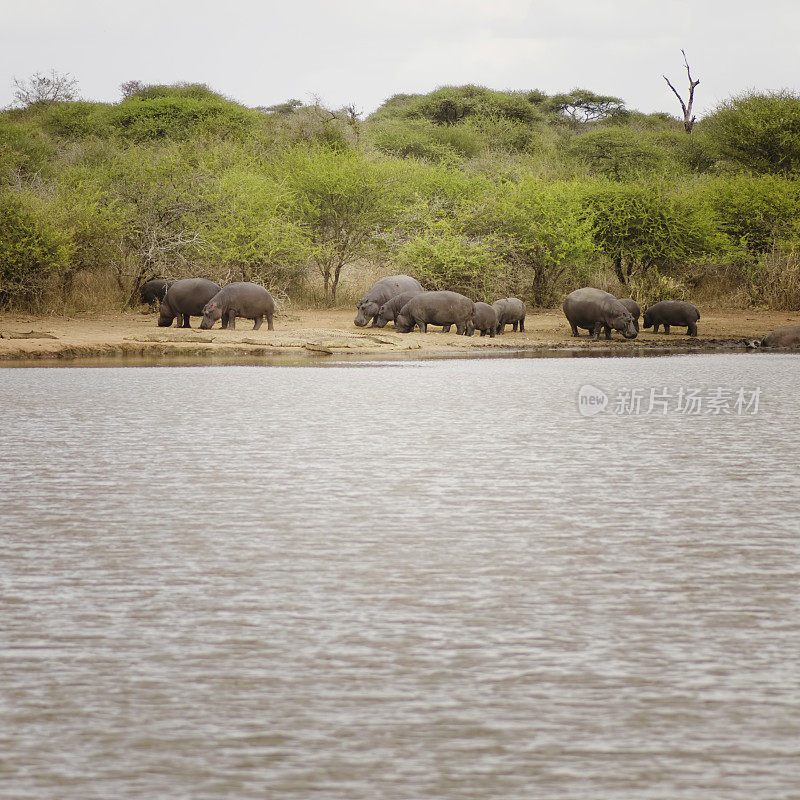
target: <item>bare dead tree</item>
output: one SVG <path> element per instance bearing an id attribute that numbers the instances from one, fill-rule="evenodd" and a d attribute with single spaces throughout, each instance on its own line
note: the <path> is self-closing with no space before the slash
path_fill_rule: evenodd
<path id="1" fill-rule="evenodd" d="M 70 73 L 61 74 L 52 69 L 48 75 L 38 72 L 29 78 L 24 80 L 13 78 L 14 88 L 13 97 L 20 106 L 25 107 L 38 103 L 52 104 L 58 102 L 71 101 L 75 99 L 78 91 L 78 82 Z"/>
<path id="2" fill-rule="evenodd" d="M 692 114 L 695 87 L 700 83 L 699 79 L 693 81 L 684 49 L 681 49 L 683 56 L 689 82 L 689 87 L 688 104 L 684 102 L 681 96 L 674 87 L 666 76 L 663 76 L 666 82 L 679 101 L 683 111 L 685 133 L 691 134 L 696 119 Z"/>

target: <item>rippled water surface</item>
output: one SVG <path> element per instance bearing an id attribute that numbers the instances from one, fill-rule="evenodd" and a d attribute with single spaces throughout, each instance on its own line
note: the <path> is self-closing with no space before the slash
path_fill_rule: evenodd
<path id="1" fill-rule="evenodd" d="M 522 359 L 407 362 L 356 366 L 1 370 L 0 375 L 0 589 L 0 795 L 15 799 L 202 798 L 329 798 L 333 800 L 464 798 L 776 799 L 800 797 L 800 423 L 800 359 L 790 355 L 744 354 L 630 359 Z M 761 388 L 757 414 L 615 413 L 612 400 L 632 388 Z M 606 412 L 587 418 L 578 414 L 578 389 L 589 382 L 612 397 Z"/>

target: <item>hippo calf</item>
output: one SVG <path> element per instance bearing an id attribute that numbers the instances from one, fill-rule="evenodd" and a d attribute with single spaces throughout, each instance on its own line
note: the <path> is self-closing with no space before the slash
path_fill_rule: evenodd
<path id="1" fill-rule="evenodd" d="M 480 331 L 482 336 L 488 335 L 494 339 L 498 323 L 498 318 L 496 310 L 491 306 L 486 303 L 480 302 L 476 302 L 474 305 L 473 328 Z"/>
<path id="2" fill-rule="evenodd" d="M 590 287 L 585 287 L 571 292 L 564 300 L 563 311 L 572 329 L 572 336 L 579 336 L 578 328 L 587 330 L 594 340 L 598 340 L 601 329 L 605 329 L 606 339 L 612 339 L 611 330 L 618 330 L 625 338 L 632 339 L 638 335 L 632 315 L 628 309 L 612 294 Z"/>
<path id="3" fill-rule="evenodd" d="M 687 336 L 697 336 L 697 322 L 700 318 L 700 313 L 696 307 L 690 303 L 682 301 L 666 300 L 654 304 L 646 309 L 643 316 L 643 328 L 653 327 L 653 332 L 657 333 L 660 325 L 664 326 L 664 333 L 670 334 L 670 325 L 687 326 Z"/>
<path id="4" fill-rule="evenodd" d="M 274 300 L 269 292 L 257 284 L 249 282 L 234 282 L 220 289 L 206 304 L 203 309 L 203 319 L 200 325 L 200 329 L 210 329 L 216 321 L 222 319 L 222 327 L 234 330 L 236 316 L 255 320 L 253 330 L 258 330 L 266 316 L 269 330 L 273 330 Z"/>
<path id="5" fill-rule="evenodd" d="M 404 305 L 413 297 L 423 291 L 414 289 L 395 296 L 380 306 L 376 319 L 373 323 L 373 326 L 381 328 L 386 326 L 390 322 L 396 322 L 397 316 Z"/>
<path id="6" fill-rule="evenodd" d="M 639 305 L 633 298 L 619 298 L 619 302 L 627 308 L 632 315 L 637 333 L 639 330 L 639 318 L 641 314 L 641 310 Z"/>
<path id="7" fill-rule="evenodd" d="M 779 328 L 767 334 L 760 342 L 761 347 L 786 348 L 800 348 L 800 325 L 793 325 Z"/>
<path id="8" fill-rule="evenodd" d="M 158 327 L 168 327 L 176 318 L 176 327 L 190 328 L 190 316 L 204 316 L 203 309 L 206 303 L 219 292 L 221 288 L 217 283 L 203 278 L 177 280 L 168 288 L 160 306 L 158 321 Z"/>
<path id="9" fill-rule="evenodd" d="M 364 327 L 372 320 L 372 327 L 380 327 L 377 323 L 380 307 L 395 296 L 408 291 L 415 291 L 422 292 L 424 287 L 414 278 L 407 275 L 394 275 L 377 281 L 372 287 L 359 301 L 357 305 L 357 315 L 353 323 L 359 327 Z"/>
<path id="10" fill-rule="evenodd" d="M 163 279 L 153 279 L 143 284 L 139 289 L 140 303 L 150 305 L 157 301 L 160 302 L 163 300 L 167 290 L 174 282 Z"/>
<path id="11" fill-rule="evenodd" d="M 396 328 L 400 333 L 409 333 L 418 325 L 421 332 L 426 333 L 428 324 L 447 326 L 455 325 L 457 334 L 472 335 L 473 329 L 474 304 L 468 297 L 451 291 L 432 291 L 419 294 L 411 298 L 401 310 L 396 319 Z"/>
<path id="12" fill-rule="evenodd" d="M 495 301 L 492 305 L 498 317 L 497 333 L 503 333 L 506 324 L 511 324 L 514 332 L 519 328 L 520 332 L 524 332 L 524 323 L 526 312 L 524 303 L 520 300 L 514 297 L 511 297 Z"/>

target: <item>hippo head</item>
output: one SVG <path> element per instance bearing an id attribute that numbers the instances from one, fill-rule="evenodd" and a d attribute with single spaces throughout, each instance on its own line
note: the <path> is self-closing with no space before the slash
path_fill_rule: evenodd
<path id="1" fill-rule="evenodd" d="M 377 314 L 377 318 L 374 323 L 374 327 L 382 328 L 386 326 L 389 322 L 393 320 L 393 314 L 391 309 L 387 308 L 387 304 L 383 304 L 379 309 Z M 355 324 L 359 324 L 357 320 Z"/>
<path id="2" fill-rule="evenodd" d="M 642 324 L 645 329 L 653 326 L 653 321 L 649 311 L 645 309 L 642 319 Z"/>
<path id="3" fill-rule="evenodd" d="M 609 321 L 611 328 L 620 332 L 627 339 L 633 339 L 637 337 L 638 331 L 634 321 L 633 315 L 623 307 L 622 311 L 615 313 Z"/>
<path id="4" fill-rule="evenodd" d="M 172 311 L 170 306 L 166 302 L 162 301 L 159 311 L 159 315 L 157 323 L 159 327 L 169 327 L 175 318 L 175 315 Z"/>
<path id="5" fill-rule="evenodd" d="M 218 302 L 212 299 L 203 307 L 203 318 L 199 327 L 202 329 L 209 329 L 222 317 L 222 310 Z"/>
<path id="6" fill-rule="evenodd" d="M 362 299 L 357 306 L 357 315 L 354 321 L 354 324 L 359 327 L 363 327 L 367 326 L 371 319 L 376 316 L 379 310 L 378 304 L 373 301 L 366 301 Z"/>
<path id="7" fill-rule="evenodd" d="M 397 331 L 403 333 L 410 333 L 414 328 L 415 324 L 413 318 L 407 315 L 400 313 L 395 320 L 395 326 Z"/>

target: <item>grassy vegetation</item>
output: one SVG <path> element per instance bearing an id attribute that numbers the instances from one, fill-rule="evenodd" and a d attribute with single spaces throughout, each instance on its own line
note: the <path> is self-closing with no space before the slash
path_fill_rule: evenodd
<path id="1" fill-rule="evenodd" d="M 133 86 L 120 103 L 42 102 L 0 113 L 0 308 L 118 307 L 132 301 L 140 284 L 154 277 L 206 276 L 219 280 L 255 280 L 277 295 L 305 302 L 351 301 L 341 290 L 354 273 L 409 272 L 430 288 L 451 288 L 480 300 L 515 294 L 533 305 L 551 305 L 577 286 L 592 284 L 646 303 L 672 296 L 791 309 L 800 309 L 800 96 L 786 92 L 732 97 L 686 135 L 680 121 L 666 114 L 645 115 L 626 109 L 621 99 L 581 90 L 550 97 L 541 92 L 499 92 L 476 86 L 444 87 L 426 95 L 396 95 L 367 119 L 292 100 L 267 109 L 248 109 L 200 85 Z"/>

